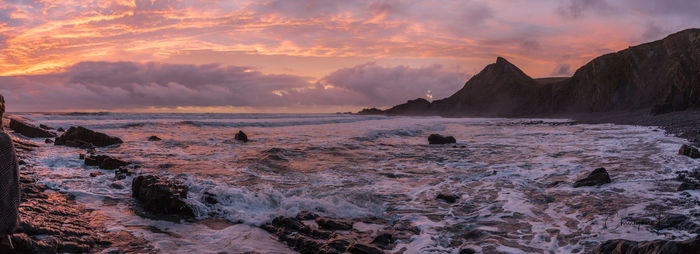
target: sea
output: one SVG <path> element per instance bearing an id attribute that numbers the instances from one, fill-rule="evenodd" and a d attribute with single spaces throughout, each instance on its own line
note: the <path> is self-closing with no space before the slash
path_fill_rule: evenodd
<path id="1" fill-rule="evenodd" d="M 624 238 L 632 240 L 685 239 L 693 235 L 681 229 L 657 227 L 635 223 L 633 218 L 657 218 L 663 214 L 699 214 L 698 191 L 677 192 L 676 173 L 700 168 L 700 161 L 678 155 L 678 148 L 687 141 L 667 134 L 659 128 L 608 124 L 575 124 L 566 119 L 537 119 L 398 117 L 339 114 L 135 114 L 102 112 L 98 113 L 18 113 L 21 117 L 56 128 L 81 126 L 124 139 L 121 145 L 97 149 L 97 154 L 106 154 L 131 162 L 130 170 L 136 175 L 151 174 L 180 181 L 189 188 L 187 203 L 194 208 L 197 220 L 177 222 L 143 217 L 135 213 L 131 190 L 132 176 L 116 181 L 112 171 L 84 165 L 78 156 L 86 150 L 62 146 L 44 145 L 29 159 L 44 169 L 39 174 L 39 181 L 54 190 L 75 195 L 78 202 L 107 216 L 107 227 L 109 231 L 125 230 L 145 239 L 162 253 L 296 253 L 259 227 L 278 216 L 294 216 L 301 211 L 310 211 L 324 216 L 347 219 L 379 218 L 389 221 L 408 221 L 420 229 L 420 233 L 399 241 L 394 250 L 406 253 L 458 253 L 463 247 L 486 252 L 521 253 L 584 253 L 592 250 L 604 240 Z M 600 186 L 574 188 L 572 183 L 599 167 L 607 168 L 613 183 Z M 427 137 L 433 133 L 455 136 L 457 144 L 428 145 Z M 442 193 L 457 195 L 458 200 L 451 204 L 435 197 Z M 245 132 L 250 140 L 245 143 L 233 139 L 238 130 Z M 203 200 L 205 193 L 212 193 L 219 202 L 211 205 Z M 231 222 L 222 226 L 205 222 L 213 219 Z M 89 177 L 93 171 L 102 171 L 105 175 Z M 162 141 L 147 141 L 153 135 L 160 137 Z M 374 228 L 363 224 L 366 231 Z M 44 139 L 32 139 L 43 144 Z"/>

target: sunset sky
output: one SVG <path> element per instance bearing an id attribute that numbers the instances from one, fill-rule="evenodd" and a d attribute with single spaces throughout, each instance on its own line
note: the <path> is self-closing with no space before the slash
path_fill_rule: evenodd
<path id="1" fill-rule="evenodd" d="M 321 112 L 354 111 L 371 106 L 386 107 L 419 97 L 436 99 L 449 96 L 463 86 L 465 81 L 499 56 L 503 56 L 533 77 L 569 76 L 579 67 L 597 56 L 663 37 L 673 32 L 700 26 L 700 0 L 560 0 L 350 1 L 314 0 L 228 1 L 126 0 L 104 1 L 54 0 L 6 0 L 0 2 L 0 93 L 6 97 L 8 111 L 89 111 L 176 112 Z"/>

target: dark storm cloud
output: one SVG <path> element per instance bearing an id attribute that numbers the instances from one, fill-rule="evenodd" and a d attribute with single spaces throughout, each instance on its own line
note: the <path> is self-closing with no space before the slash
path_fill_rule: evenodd
<path id="1" fill-rule="evenodd" d="M 408 99 L 425 96 L 429 88 L 434 95 L 443 97 L 455 92 L 465 80 L 460 75 L 443 71 L 439 65 L 422 68 L 410 68 L 402 66 L 387 68 L 372 64 L 366 64 L 336 71 L 318 81 L 296 75 L 275 75 L 265 74 L 250 68 L 237 66 L 164 64 L 160 63 L 107 62 L 83 62 L 68 68 L 64 73 L 28 76 L 0 77 L 0 91 L 15 110 L 41 110 L 48 107 L 54 110 L 82 108 L 105 109 L 193 106 L 197 107 L 220 106 L 283 107 L 321 105 L 345 106 L 350 105 L 389 106 Z"/>

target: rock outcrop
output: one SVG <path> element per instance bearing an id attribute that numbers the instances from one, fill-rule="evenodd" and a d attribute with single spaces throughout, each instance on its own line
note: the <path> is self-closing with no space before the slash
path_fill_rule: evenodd
<path id="1" fill-rule="evenodd" d="M 583 113 L 647 109 L 657 114 L 700 106 L 700 55 L 700 29 L 689 29 L 668 36 L 664 39 L 631 47 L 621 51 L 600 56 L 578 69 L 571 78 L 553 78 L 533 79 L 505 59 L 498 57 L 495 63 L 489 65 L 467 82 L 463 88 L 451 96 L 431 103 L 421 99 L 410 101 L 381 112 L 388 115 L 431 115 L 454 116 L 504 116 L 509 117 L 539 114 Z M 379 114 L 376 110 L 362 113 Z"/>
<path id="2" fill-rule="evenodd" d="M 133 179 L 132 184 L 132 196 L 138 201 L 145 210 L 156 214 L 173 215 L 184 218 L 194 217 L 194 213 L 191 207 L 186 204 L 184 200 L 187 196 L 188 188 L 185 186 L 175 181 L 162 179 L 160 177 L 152 175 L 138 176 Z"/>
<path id="3" fill-rule="evenodd" d="M 103 147 L 115 144 L 119 144 L 124 142 L 120 138 L 111 136 L 82 127 L 71 127 L 61 136 L 56 138 L 54 144 L 57 145 L 62 145 L 74 147 L 84 147 L 92 145 L 98 147 Z"/>
<path id="4" fill-rule="evenodd" d="M 51 138 L 56 136 L 56 134 L 40 127 L 12 118 L 9 125 L 10 129 L 27 137 L 32 138 Z"/>

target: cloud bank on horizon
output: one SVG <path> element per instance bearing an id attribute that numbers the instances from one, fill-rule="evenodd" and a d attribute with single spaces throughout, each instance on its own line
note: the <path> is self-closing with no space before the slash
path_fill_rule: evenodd
<path id="1" fill-rule="evenodd" d="M 375 0 L 353 1 L 318 0 L 289 1 L 281 0 L 250 1 L 132 0 L 91 1 L 45 0 L 10 0 L 0 3 L 0 92 L 6 97 L 10 111 L 80 110 L 85 109 L 125 110 L 258 111 L 265 107 L 295 111 L 325 111 L 372 106 L 386 107 L 419 97 L 444 98 L 461 88 L 468 77 L 499 56 L 504 56 L 534 77 L 571 75 L 575 68 L 601 54 L 619 50 L 631 45 L 662 38 L 669 33 L 692 27 L 700 27 L 700 2 L 693 0 L 563 0 L 526 1 L 516 0 L 420 1 L 416 0 Z"/>

